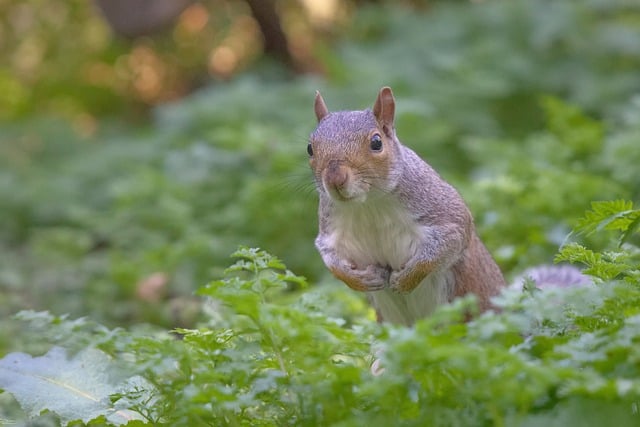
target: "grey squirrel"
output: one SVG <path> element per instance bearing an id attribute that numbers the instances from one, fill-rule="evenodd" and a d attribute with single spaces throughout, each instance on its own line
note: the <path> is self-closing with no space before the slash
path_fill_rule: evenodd
<path id="1" fill-rule="evenodd" d="M 315 243 L 325 264 L 333 275 L 355 290 L 367 293 L 380 321 L 409 325 L 433 312 L 437 306 L 449 302 L 456 297 L 470 293 L 477 295 L 481 310 L 490 308 L 490 298 L 499 293 L 506 284 L 500 269 L 476 233 L 472 216 L 457 190 L 441 178 L 436 171 L 397 138 L 394 125 L 395 99 L 390 88 L 382 87 L 371 110 L 330 112 L 318 91 L 315 98 L 315 113 L 318 123 L 310 138 L 307 149 L 319 196 L 319 231 Z"/>

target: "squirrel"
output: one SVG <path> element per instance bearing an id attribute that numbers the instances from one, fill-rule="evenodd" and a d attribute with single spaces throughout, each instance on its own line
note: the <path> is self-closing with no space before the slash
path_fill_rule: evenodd
<path id="1" fill-rule="evenodd" d="M 436 171 L 397 138 L 394 124 L 395 101 L 391 88 L 382 87 L 371 110 L 329 112 L 321 93 L 316 92 L 314 107 L 318 124 L 310 136 L 307 150 L 319 197 L 319 231 L 315 243 L 324 263 L 334 276 L 356 291 L 366 292 L 379 320 L 409 326 L 419 319 L 429 315 L 439 306 L 471 292 L 477 296 L 481 310 L 490 309 L 490 297 L 498 294 L 506 284 L 503 274 L 476 232 L 471 213 L 456 189 L 440 177 Z"/>

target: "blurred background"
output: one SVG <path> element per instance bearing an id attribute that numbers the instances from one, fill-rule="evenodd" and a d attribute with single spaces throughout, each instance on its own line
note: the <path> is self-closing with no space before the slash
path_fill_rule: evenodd
<path id="1" fill-rule="evenodd" d="M 150 324 L 166 327 L 191 326 L 198 320 L 199 304 L 192 296 L 196 288 L 220 276 L 237 245 L 258 246 L 282 258 L 290 269 L 316 283 L 331 283 L 312 244 L 317 228 L 315 189 L 307 166 L 306 139 L 316 124 L 312 109 L 314 90 L 321 89 L 330 109 L 364 109 L 371 105 L 381 85 L 391 85 L 397 97 L 397 134 L 460 190 L 474 213 L 480 234 L 509 277 L 535 264 L 548 263 L 592 200 L 638 199 L 640 184 L 640 3 L 628 0 L 587 0 L 569 3 L 544 0 L 482 1 L 190 0 L 0 0 L 0 332 L 0 349 L 10 347 L 12 330 L 1 326 L 10 315 L 26 308 L 88 317 L 111 326 Z M 583 239 L 595 247 L 601 243 L 586 235 Z"/>

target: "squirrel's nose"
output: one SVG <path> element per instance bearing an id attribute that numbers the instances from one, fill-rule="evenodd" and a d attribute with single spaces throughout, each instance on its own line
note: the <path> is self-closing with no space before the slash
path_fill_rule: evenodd
<path id="1" fill-rule="evenodd" d="M 345 186 L 345 185 L 348 180 L 348 173 L 346 167 L 344 167 L 340 161 L 336 160 L 331 160 L 328 164 L 325 175 L 325 181 L 328 186 L 338 189 L 338 190 Z"/>

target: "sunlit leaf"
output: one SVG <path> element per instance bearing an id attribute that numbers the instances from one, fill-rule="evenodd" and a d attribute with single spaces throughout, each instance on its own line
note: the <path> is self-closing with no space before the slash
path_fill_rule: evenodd
<path id="1" fill-rule="evenodd" d="M 116 383 L 111 375 L 110 359 L 107 355 L 96 349 L 87 349 L 70 358 L 62 347 L 54 347 L 45 355 L 37 357 L 22 353 L 10 353 L 0 360 L 0 387 L 14 396 L 26 412 L 34 416 L 45 410 L 53 411 L 65 422 L 79 419 L 86 422 L 104 415 L 112 424 L 122 425 L 132 420 L 139 419 L 140 415 L 128 410 L 114 408 L 109 395 L 126 392 L 125 383 Z"/>

